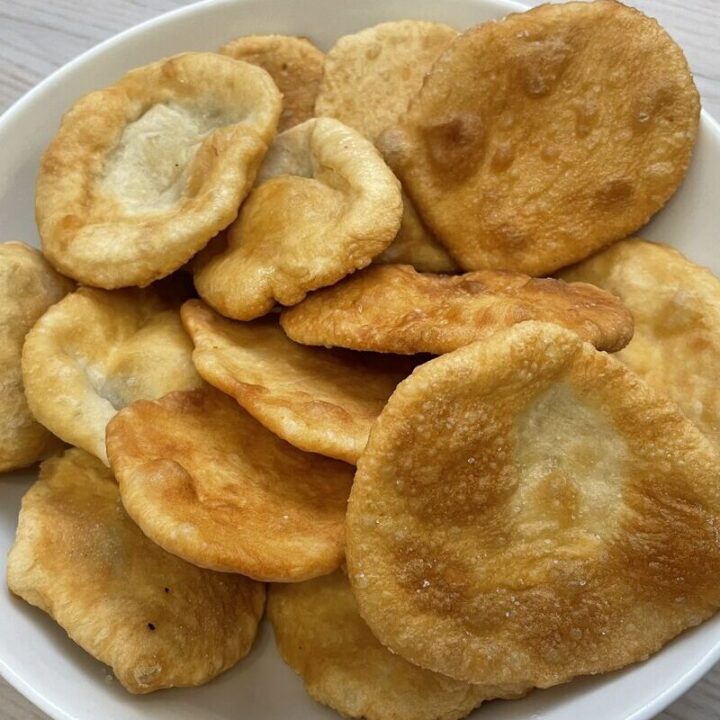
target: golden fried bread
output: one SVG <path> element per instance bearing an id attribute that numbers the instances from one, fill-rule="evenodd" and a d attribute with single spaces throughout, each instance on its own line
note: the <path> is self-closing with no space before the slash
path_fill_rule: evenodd
<path id="1" fill-rule="evenodd" d="M 581 263 L 563 271 L 561 276 L 568 281 L 589 282 L 617 295 L 633 314 L 635 331 L 632 342 L 616 356 L 660 392 L 675 401 L 685 414 L 720 448 L 720 280 L 707 269 L 690 261 L 673 248 L 635 238 L 622 241 Z"/>
<path id="2" fill-rule="evenodd" d="M 384 23 L 340 38 L 325 58 L 324 71 L 315 109 L 317 115 L 333 117 L 356 129 L 373 142 L 387 126 L 395 124 L 406 110 L 411 99 L 419 90 L 434 61 L 459 33 L 445 24 L 423 21 L 404 20 Z M 406 263 L 426 272 L 452 272 L 458 269 L 454 261 L 421 222 L 411 200 L 403 193 L 404 210 L 397 239 L 376 259 L 381 262 Z"/>
<path id="3" fill-rule="evenodd" d="M 182 320 L 194 343 L 193 361 L 200 375 L 208 382 L 234 398 L 256 419 L 278 436 L 300 449 L 355 463 L 365 447 L 370 428 L 398 383 L 412 371 L 415 363 L 407 359 L 314 348 L 292 342 L 278 325 L 277 318 L 257 320 L 249 323 L 234 322 L 221 317 L 201 301 L 189 300 L 181 309 Z"/>
<path id="4" fill-rule="evenodd" d="M 183 329 L 179 318 L 179 303 L 164 298 L 162 289 L 128 289 L 111 292 L 84 287 L 69 295 L 43 315 L 27 336 L 22 355 L 22 372 L 28 404 L 34 416 L 60 438 L 91 453 L 107 464 L 105 444 L 105 426 L 118 410 L 138 399 L 155 399 L 171 391 L 201 387 L 202 381 L 192 363 L 192 342 Z"/>
<path id="5" fill-rule="evenodd" d="M 685 176 L 696 136 L 700 107 L 698 94 L 682 51 L 655 21 L 614 0 L 546 5 L 472 28 L 456 39 L 433 65 L 420 91 L 398 122 L 378 139 L 378 144 L 429 228 L 464 269 L 502 269 L 542 275 L 579 260 L 636 230 L 663 206 Z"/>
<path id="6" fill-rule="evenodd" d="M 43 462 L 39 479 L 23 498 L 16 538 L 8 558 L 8 585 L 13 592 L 50 615 L 84 650 L 111 667 L 119 682 L 131 693 L 147 693 L 168 687 L 201 685 L 240 661 L 251 649 L 264 606 L 265 586 L 238 575 L 227 575 L 197 568 L 168 553 L 147 539 L 123 509 L 113 475 L 99 460 L 79 449 L 69 449 L 63 456 Z"/>
<path id="7" fill-rule="evenodd" d="M 229 229 L 225 240 L 220 238 L 196 261 L 195 287 L 206 302 L 227 317 L 249 321 L 268 313 L 275 304 L 293 305 L 301 301 L 309 291 L 335 283 L 346 275 L 365 266 L 389 245 L 399 229 L 402 207 L 399 183 L 371 143 L 355 131 L 330 118 L 311 119 L 281 134 L 272 146 L 258 175 L 258 185 L 243 206 L 237 221 Z"/>
<path id="8" fill-rule="evenodd" d="M 325 55 L 306 38 L 283 35 L 255 35 L 240 37 L 220 47 L 220 53 L 261 67 L 267 71 L 275 82 L 283 97 L 283 108 L 278 127 L 278 131 L 282 132 L 313 117 L 315 102 L 323 72 L 323 66 Z"/>
<path id="9" fill-rule="evenodd" d="M 373 428 L 367 448 L 360 461 L 347 510 L 347 571 L 363 617 L 380 641 L 412 662 L 463 681 L 495 685 L 524 683 L 546 688 L 579 675 L 607 672 L 647 658 L 679 633 L 713 615 L 720 604 L 720 536 L 720 457 L 709 440 L 670 402 L 660 396 L 619 361 L 583 342 L 576 334 L 553 324 L 526 322 L 424 364 L 399 386 Z"/>
<path id="10" fill-rule="evenodd" d="M 409 264 L 422 272 L 453 273 L 459 270 L 458 266 L 446 250 L 432 235 L 423 224 L 409 198 L 403 192 L 403 211 L 400 228 L 397 235 L 388 248 L 375 258 L 375 263 Z"/>
<path id="11" fill-rule="evenodd" d="M 420 89 L 426 75 L 437 58 L 458 35 L 458 31 L 445 24 L 414 20 L 402 20 L 383 23 L 340 38 L 327 54 L 315 108 L 315 115 L 332 117 L 356 129 L 374 142 L 382 130 L 398 121 L 406 110 L 410 101 Z"/>
<path id="12" fill-rule="evenodd" d="M 344 717 L 371 720 L 456 720 L 464 717 L 483 701 L 495 697 L 517 697 L 522 691 L 512 692 L 459 682 L 413 665 L 381 645 L 361 618 L 347 578 L 340 570 L 332 574 L 298 584 L 275 584 L 270 586 L 267 613 L 273 627 L 277 646 L 283 658 L 302 678 L 311 697 L 337 711 Z"/>
<path id="13" fill-rule="evenodd" d="M 72 283 L 54 271 L 38 251 L 21 242 L 0 243 L 0 389 L 0 472 L 24 467 L 62 447 L 62 443 L 34 419 L 27 404 L 22 381 L 21 360 L 22 346 L 27 332 L 45 311 L 72 289 Z"/>
<path id="14" fill-rule="evenodd" d="M 300 343 L 404 354 L 423 352 L 438 354 L 449 352 L 474 341 L 491 335 L 498 330 L 526 320 L 539 320 L 557 323 L 574 331 L 603 350 L 614 351 L 625 346 L 632 336 L 632 317 L 615 296 L 585 283 L 568 284 L 552 279 L 534 279 L 521 274 L 497 271 L 479 271 L 456 276 L 421 274 L 409 266 L 374 266 L 335 286 L 317 292 L 297 306 L 281 313 L 281 325 L 290 338 Z"/>
<path id="15" fill-rule="evenodd" d="M 136 285 L 143 286 L 178 269 L 235 219 L 239 205 L 251 187 L 260 162 L 274 134 L 281 109 L 281 96 L 271 77 L 262 68 L 214 53 L 186 53 L 133 70 L 113 85 L 82 97 L 66 114 L 42 161 L 36 190 L 36 215 L 45 256 L 57 269 L 83 283 L 108 289 Z"/>
<path id="16" fill-rule="evenodd" d="M 140 401 L 119 412 L 107 428 L 108 455 L 119 484 L 124 506 L 146 535 L 168 551 L 199 566 L 222 571 L 242 573 L 257 580 L 287 582 L 307 579 L 334 571 L 343 559 L 345 509 L 354 469 L 345 463 L 300 451 L 272 434 L 242 409 L 235 400 L 210 388 L 196 391 L 172 393 L 157 401 Z"/>

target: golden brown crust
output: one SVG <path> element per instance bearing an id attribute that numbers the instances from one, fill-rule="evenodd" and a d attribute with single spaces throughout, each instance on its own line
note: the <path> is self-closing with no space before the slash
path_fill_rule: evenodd
<path id="1" fill-rule="evenodd" d="M 60 438 L 91 453 L 107 464 L 104 428 L 117 411 L 138 399 L 155 399 L 171 391 L 201 387 L 202 382 L 192 363 L 192 342 L 183 329 L 179 318 L 179 301 L 164 297 L 165 287 L 143 289 L 127 289 L 112 292 L 89 288 L 81 288 L 67 296 L 44 314 L 27 335 L 22 354 L 22 372 L 28 404 L 34 416 Z"/>
<path id="2" fill-rule="evenodd" d="M 685 176 L 699 122 L 700 100 L 682 51 L 655 21 L 613 0 L 546 5 L 472 28 L 461 35 L 435 63 L 421 90 L 396 126 L 383 133 L 378 143 L 429 228 L 465 269 L 497 268 L 541 275 L 583 258 L 598 249 L 635 231 L 663 206 Z"/>
<path id="3" fill-rule="evenodd" d="M 627 239 L 560 274 L 565 280 L 589 282 L 618 295 L 634 317 L 635 331 L 632 342 L 616 356 L 657 390 L 676 402 L 689 418 L 720 448 L 720 280 L 707 269 L 690 261 L 674 248 L 637 239 Z"/>
<path id="4" fill-rule="evenodd" d="M 283 97 L 283 109 L 278 127 L 279 133 L 311 118 L 314 114 L 314 106 L 323 72 L 324 54 L 308 38 L 283 35 L 255 35 L 240 37 L 222 46 L 219 52 L 249 63 L 260 66 L 268 72 L 275 82 Z"/>
<path id="5" fill-rule="evenodd" d="M 272 624 L 278 649 L 286 663 L 301 676 L 311 697 L 337 711 L 344 717 L 371 720 L 456 720 L 464 717 L 483 701 L 496 697 L 518 697 L 523 692 L 481 687 L 459 682 L 416 666 L 387 650 L 374 636 L 360 616 L 347 578 L 340 570 L 333 574 L 298 584 L 272 585 L 269 590 L 267 614 Z"/>
<path id="6" fill-rule="evenodd" d="M 545 688 L 580 675 L 609 671 L 648 657 L 677 634 L 711 616 L 720 605 L 720 540 L 716 529 L 720 520 L 720 458 L 711 444 L 673 404 L 660 397 L 620 362 L 582 342 L 575 334 L 555 325 L 527 322 L 425 364 L 399 386 L 373 428 L 367 448 L 359 462 L 346 520 L 348 573 L 363 616 L 379 640 L 414 663 L 465 681 L 490 684 L 527 683 Z"/>
<path id="7" fill-rule="evenodd" d="M 585 283 L 566 284 L 553 279 L 534 279 L 521 274 L 497 271 L 479 271 L 456 276 L 419 274 L 411 266 L 388 265 L 372 267 L 338 285 L 317 292 L 297 306 L 282 312 L 281 326 L 294 341 L 311 345 L 338 346 L 358 350 L 407 354 L 422 352 L 441 354 L 488 336 L 501 329 L 526 320 L 553 322 L 572 330 L 601 349 L 615 351 L 626 345 L 632 336 L 632 317 L 616 297 Z"/>
<path id="8" fill-rule="evenodd" d="M 271 78 L 263 69 L 215 53 L 186 53 L 133 70 L 113 85 L 82 97 L 65 115 L 58 132 L 43 157 L 37 185 L 36 215 L 44 252 L 56 269 L 86 284 L 110 289 L 134 285 L 144 286 L 178 269 L 236 217 L 239 205 L 251 187 L 260 162 L 273 135 L 280 112 L 281 97 Z"/>
<path id="9" fill-rule="evenodd" d="M 315 109 L 317 115 L 333 117 L 357 130 L 374 142 L 382 130 L 398 121 L 411 99 L 419 90 L 425 76 L 435 60 L 459 33 L 445 24 L 412 20 L 383 23 L 339 39 L 326 57 L 322 82 Z M 390 246 L 377 258 L 378 262 L 407 263 L 425 272 L 453 272 L 459 268 L 420 220 L 410 198 L 403 194 L 403 215 L 398 235 Z"/>
<path id="10" fill-rule="evenodd" d="M 403 192 L 403 211 L 400 228 L 397 235 L 388 248 L 375 258 L 374 263 L 406 264 L 411 265 L 420 272 L 451 273 L 459 271 L 459 267 L 445 249 L 432 235 L 422 222 L 410 199 Z"/>
<path id="11" fill-rule="evenodd" d="M 182 320 L 194 343 L 193 361 L 200 375 L 208 382 L 234 398 L 257 420 L 281 438 L 303 450 L 328 456 L 354 464 L 366 445 L 370 428 L 398 383 L 412 371 L 415 362 L 408 359 L 314 348 L 297 344 L 288 339 L 274 317 L 243 324 L 227 320 L 198 300 L 190 300 L 181 309 Z"/>
<path id="12" fill-rule="evenodd" d="M 61 448 L 62 443 L 34 419 L 26 401 L 22 379 L 21 356 L 25 336 L 37 320 L 47 309 L 72 289 L 72 282 L 57 274 L 38 251 L 21 242 L 0 243 L 0 389 L 0 472 L 27 466 Z"/>
<path id="13" fill-rule="evenodd" d="M 321 85 L 315 107 L 315 115 L 332 117 L 354 128 L 374 142 L 382 130 L 396 122 L 407 109 L 408 103 L 420 89 L 424 79 L 436 59 L 458 35 L 458 31 L 445 24 L 414 20 L 403 20 L 383 23 L 340 38 L 326 55 Z"/>
<path id="14" fill-rule="evenodd" d="M 238 575 L 229 575 L 202 570 L 167 553 L 146 538 L 124 511 L 113 475 L 97 459 L 78 449 L 70 449 L 63 456 L 43 462 L 39 479 L 23 498 L 16 538 L 8 559 L 8 585 L 13 592 L 50 615 L 84 650 L 111 667 L 120 683 L 131 693 L 146 693 L 168 687 L 201 685 L 240 661 L 251 649 L 264 606 L 265 586 Z"/>
<path id="15" fill-rule="evenodd" d="M 311 119 L 278 136 L 270 150 L 259 173 L 257 186 L 243 206 L 238 219 L 228 230 L 226 240 L 220 238 L 197 259 L 194 281 L 199 293 L 207 303 L 228 317 L 243 320 L 255 319 L 269 312 L 275 304 L 293 305 L 301 301 L 309 291 L 335 283 L 346 275 L 366 266 L 389 245 L 399 229 L 402 207 L 399 183 L 372 144 L 355 131 L 330 118 Z"/>
<path id="16" fill-rule="evenodd" d="M 157 401 L 139 401 L 122 411 L 107 426 L 107 449 L 126 509 L 144 532 L 164 549 L 202 567 L 229 572 L 239 572 L 258 580 L 288 582 L 307 579 L 334 571 L 343 560 L 345 508 L 354 468 L 341 462 L 300 451 L 273 435 L 242 409 L 235 400 L 210 388 L 196 391 L 172 393 Z"/>

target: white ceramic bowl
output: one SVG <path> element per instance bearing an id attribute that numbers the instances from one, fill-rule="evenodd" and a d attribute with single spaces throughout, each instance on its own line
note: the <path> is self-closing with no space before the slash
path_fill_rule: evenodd
<path id="1" fill-rule="evenodd" d="M 252 33 L 285 33 L 309 36 L 322 47 L 329 47 L 336 38 L 382 21 L 406 18 L 433 19 L 462 28 L 523 8 L 506 0 L 210 0 L 163 16 L 126 32 L 89 51 L 48 78 L 0 118 L 0 241 L 19 239 L 38 244 L 33 215 L 34 182 L 40 154 L 56 130 L 61 116 L 77 96 L 112 82 L 130 68 L 185 50 L 211 50 L 235 36 Z M 329 719 L 338 716 L 307 698 L 300 680 L 278 659 L 270 630 L 266 625 L 252 654 L 238 666 L 202 688 L 164 691 L 143 697 L 130 696 L 112 678 L 110 670 L 79 649 L 49 617 L 11 596 L 2 583 L 0 590 L 0 672 L 16 688 L 56 720 L 220 720 L 242 717 L 251 720 Z M 649 661 L 628 670 L 535 693 L 520 702 L 492 702 L 478 711 L 483 720 L 515 719 L 572 720 L 641 720 L 652 717 L 703 675 L 720 656 L 720 617 L 678 638 Z M 720 205 L 715 196 L 720 183 L 720 129 L 708 116 L 704 116 L 691 170 L 681 190 L 643 234 L 648 238 L 672 243 L 720 275 L 720 253 L 716 239 L 720 221 Z M 35 475 L 30 472 L 0 476 L 0 572 L 5 576 L 5 556 L 14 535 L 20 498 Z"/>

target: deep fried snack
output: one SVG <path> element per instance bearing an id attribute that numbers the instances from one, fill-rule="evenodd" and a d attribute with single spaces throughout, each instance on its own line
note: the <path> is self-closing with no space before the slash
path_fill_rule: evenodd
<path id="1" fill-rule="evenodd" d="M 369 443 L 359 462 L 347 517 L 347 569 L 362 615 L 380 641 L 412 662 L 464 681 L 495 685 L 519 683 L 548 687 L 579 675 L 606 672 L 646 658 L 683 630 L 711 616 L 720 605 L 720 536 L 720 454 L 674 404 L 660 396 L 619 361 L 583 342 L 574 332 L 549 324 L 528 321 L 423 365 L 398 387 L 371 432 Z"/>
<path id="2" fill-rule="evenodd" d="M 634 316 L 635 331 L 632 342 L 616 356 L 655 388 L 676 402 L 689 418 L 720 448 L 720 280 L 706 268 L 697 265 L 669 246 L 651 243 L 636 238 L 622 241 L 578 265 L 563 271 L 561 276 L 569 281 L 590 282 L 619 296 Z"/>
<path id="3" fill-rule="evenodd" d="M 64 116 L 59 130 L 43 157 L 37 185 L 36 214 L 45 255 L 58 270 L 84 283 L 109 289 L 134 285 L 144 286 L 178 269 L 236 218 L 238 207 L 252 185 L 261 160 L 273 136 L 281 109 L 281 96 L 270 76 L 261 68 L 214 53 L 186 53 L 133 70 L 115 84 L 82 97 Z"/>
<path id="4" fill-rule="evenodd" d="M 245 577 L 202 570 L 171 555 L 147 539 L 123 509 L 112 473 L 93 456 L 73 447 L 62 456 L 43 462 L 39 479 L 23 498 L 16 538 L 8 559 L 8 587 L 17 595 L 50 615 L 84 650 L 111 667 L 119 682 L 131 693 L 146 693 L 169 687 L 201 685 L 240 661 L 251 649 L 264 606 L 265 587 Z"/>
<path id="5" fill-rule="evenodd" d="M 340 38 L 325 58 L 324 72 L 315 108 L 317 115 L 333 117 L 360 132 L 373 142 L 387 126 L 395 124 L 406 110 L 411 99 L 419 90 L 425 76 L 436 59 L 459 33 L 448 25 L 426 21 L 404 20 L 384 23 Z M 452 272 L 458 269 L 454 261 L 421 222 L 411 200 L 403 195 L 404 212 L 398 236 L 386 251 L 378 257 L 378 261 L 413 264 L 420 271 L 435 272 Z"/>
<path id="6" fill-rule="evenodd" d="M 283 35 L 256 35 L 239 37 L 220 48 L 220 52 L 234 58 L 260 66 L 270 74 L 283 95 L 283 109 L 277 131 L 282 132 L 313 117 L 315 102 L 323 72 L 323 66 L 325 55 L 306 38 Z"/>
<path id="7" fill-rule="evenodd" d="M 420 91 L 398 123 L 379 138 L 378 144 L 430 229 L 465 270 L 495 268 L 542 275 L 583 258 L 599 248 L 629 235 L 659 210 L 678 187 L 688 166 L 699 122 L 699 98 L 683 53 L 656 21 L 614 0 L 546 5 L 468 30 L 455 40 L 435 63 Z"/>
<path id="8" fill-rule="evenodd" d="M 196 288 L 204 300 L 224 315 L 241 320 L 251 320 L 270 312 L 276 301 L 284 305 L 293 305 L 301 301 L 309 291 L 335 283 L 346 275 L 364 267 L 390 244 L 399 229 L 402 207 L 399 183 L 371 143 L 355 131 L 330 118 L 311 119 L 280 135 L 273 144 L 258 175 L 258 185 L 243 206 L 238 219 L 227 232 L 227 242 L 211 248 L 197 259 L 195 275 Z"/>
<path id="9" fill-rule="evenodd" d="M 267 613 L 273 627 L 277 645 L 283 658 L 302 678 L 311 697 L 335 710 L 345 717 L 372 720 L 456 720 L 463 717 L 485 700 L 498 697 L 517 697 L 524 692 L 497 689 L 463 683 L 414 665 L 387 650 L 374 636 L 360 616 L 347 578 L 340 570 L 333 574 L 302 583 L 270 586 Z"/>
<path id="10" fill-rule="evenodd" d="M 0 472 L 24 467 L 62 447 L 62 443 L 34 419 L 27 404 L 23 387 L 21 367 L 21 353 L 25 336 L 36 321 L 48 307 L 59 300 L 72 289 L 72 283 L 55 272 L 38 251 L 19 242 L 0 243 L 0 389 Z"/>
<path id="11" fill-rule="evenodd" d="M 289 582 L 311 578 L 334 571 L 343 560 L 345 509 L 354 469 L 349 465 L 317 455 L 302 452 L 278 438 L 249 415 L 232 399 L 212 388 L 196 391 L 172 393 L 157 401 L 139 401 L 117 414 L 107 427 L 108 452 L 126 510 L 148 536 L 166 550 L 200 566 L 216 570 L 242 573 L 257 580 Z"/>
<path id="12" fill-rule="evenodd" d="M 632 317 L 616 297 L 587 283 L 566 283 L 552 279 L 535 279 L 521 274 L 498 271 L 479 271 L 456 276 L 421 274 L 409 266 L 374 266 L 334 287 L 318 291 L 299 305 L 282 313 L 281 325 L 291 339 L 299 343 L 403 354 L 424 353 L 442 354 L 491 335 L 498 330 L 526 320 L 538 320 L 556 323 L 573 331 L 600 349 L 614 352 L 626 345 L 632 336 Z"/>
<path id="13" fill-rule="evenodd" d="M 328 456 L 354 464 L 366 445 L 370 428 L 398 383 L 411 372 L 415 364 L 407 359 L 314 348 L 292 342 L 278 325 L 277 318 L 256 320 L 250 323 L 238 323 L 223 318 L 200 301 L 190 300 L 181 309 L 182 320 L 194 343 L 193 361 L 200 375 L 208 382 L 234 398 L 257 420 L 281 438 L 303 450 Z"/>
<path id="14" fill-rule="evenodd" d="M 409 198 L 403 192 L 403 211 L 400 228 L 397 235 L 388 248 L 375 258 L 375 263 L 409 264 L 422 272 L 450 273 L 459 271 L 458 266 L 442 245 L 435 239 L 423 224 Z"/>
<path id="15" fill-rule="evenodd" d="M 458 31 L 445 24 L 414 20 L 402 20 L 383 23 L 340 38 L 327 54 L 315 108 L 315 115 L 332 117 L 356 129 L 373 142 L 385 128 L 396 123 L 406 110 L 410 101 L 420 89 L 426 75 L 438 57 L 458 35 Z"/>
<path id="16" fill-rule="evenodd" d="M 80 288 L 47 311 L 27 335 L 22 356 L 22 372 L 28 404 L 34 416 L 64 441 L 88 451 L 108 464 L 105 446 L 105 427 L 118 410 L 139 399 L 155 399 L 171 391 L 201 387 L 202 381 L 191 362 L 192 342 L 183 329 L 180 321 L 178 304 L 164 298 L 161 291 L 154 288 L 124 290 L 111 292 L 89 288 Z"/>

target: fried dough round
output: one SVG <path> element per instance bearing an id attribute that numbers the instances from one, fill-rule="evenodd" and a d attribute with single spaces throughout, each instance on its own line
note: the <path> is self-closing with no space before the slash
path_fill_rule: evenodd
<path id="1" fill-rule="evenodd" d="M 412 371 L 416 363 L 408 359 L 314 348 L 292 342 L 278 325 L 277 318 L 256 320 L 250 323 L 238 323 L 223 318 L 200 301 L 190 300 L 181 309 L 182 320 L 194 343 L 193 361 L 200 375 L 208 382 L 234 398 L 256 419 L 278 436 L 300 449 L 345 461 L 354 464 L 366 446 L 370 428 L 398 383 Z"/>
<path id="2" fill-rule="evenodd" d="M 80 288 L 47 311 L 28 334 L 23 348 L 22 371 L 28 404 L 34 416 L 59 437 L 108 463 L 105 445 L 105 427 L 118 410 L 139 399 L 155 399 L 171 391 L 196 388 L 203 384 L 192 363 L 192 343 L 181 325 L 178 304 L 164 298 L 161 291 L 154 288 L 121 290 L 112 292 L 89 288 Z"/>
<path id="3" fill-rule="evenodd" d="M 437 58 L 460 33 L 446 24 L 414 20 L 402 20 L 383 23 L 340 38 L 326 55 L 322 79 L 315 106 L 315 115 L 332 117 L 356 129 L 373 142 L 385 128 L 397 122 L 423 84 L 423 80 Z"/>
<path id="4" fill-rule="evenodd" d="M 397 235 L 389 247 L 375 259 L 375 263 L 409 264 L 422 272 L 453 273 L 460 269 L 442 245 L 435 239 L 423 224 L 409 198 L 403 192 L 403 211 L 400 228 Z"/>
<path id="5" fill-rule="evenodd" d="M 576 334 L 552 324 L 527 322 L 425 364 L 398 387 L 372 430 L 368 446 L 359 463 L 346 518 L 348 573 L 364 619 L 381 642 L 416 664 L 464 681 L 495 685 L 519 683 L 548 687 L 579 675 L 606 672 L 646 658 L 677 634 L 711 616 L 720 605 L 720 536 L 720 458 L 711 444 L 674 404 L 658 395 L 623 364 L 580 340 Z"/>
<path id="6" fill-rule="evenodd" d="M 311 697 L 335 710 L 345 717 L 372 720 L 456 720 L 464 717 L 484 700 L 499 697 L 517 697 L 523 691 L 512 692 L 463 683 L 415 666 L 386 649 L 374 636 L 360 616 L 347 578 L 340 570 L 330 575 L 298 584 L 272 585 L 269 590 L 267 612 L 273 627 L 278 648 L 285 662 L 301 676 Z"/>
<path id="7" fill-rule="evenodd" d="M 232 399 L 212 388 L 197 391 L 172 393 L 157 401 L 139 401 L 119 413 L 107 427 L 108 454 L 128 513 L 151 539 L 170 552 L 194 564 L 216 570 L 240 573 L 261 581 L 294 582 L 334 571 L 343 560 L 345 509 L 354 469 L 342 462 L 300 451 L 277 437 L 248 414 Z"/>
<path id="8" fill-rule="evenodd" d="M 690 419 L 720 448 L 720 280 L 706 268 L 697 265 L 669 246 L 651 243 L 636 238 L 623 241 L 562 273 L 562 277 L 569 281 L 590 282 L 619 296 L 634 316 L 635 331 L 632 342 L 616 356 L 660 392 L 675 401 Z"/>
<path id="9" fill-rule="evenodd" d="M 442 354 L 487 337 L 501 329 L 526 320 L 538 320 L 556 323 L 573 331 L 600 349 L 615 351 L 627 344 L 632 336 L 632 316 L 615 296 L 585 283 L 566 283 L 551 279 L 535 279 L 521 274 L 498 271 L 479 271 L 456 276 L 421 274 L 408 265 L 374 266 L 334 287 L 319 291 L 297 306 L 282 313 L 281 324 L 288 336 L 297 342 L 312 345 L 337 346 L 358 350 L 407 354 L 422 352 Z"/>
<path id="10" fill-rule="evenodd" d="M 265 587 L 245 577 L 202 570 L 171 555 L 147 539 L 123 509 L 112 473 L 93 456 L 73 447 L 60 457 L 43 462 L 39 479 L 23 498 L 16 538 L 8 558 L 8 587 L 17 595 L 50 615 L 81 648 L 111 667 L 119 682 L 131 693 L 146 693 L 169 687 L 201 685 L 237 663 L 250 652 L 263 611 Z"/>
<path id="11" fill-rule="evenodd" d="M 323 72 L 324 53 L 306 38 L 283 35 L 256 35 L 237 38 L 220 48 L 220 53 L 261 67 L 267 71 L 275 82 L 283 96 L 283 109 L 277 131 L 282 132 L 313 117 L 315 102 Z"/>
<path id="12" fill-rule="evenodd" d="M 72 289 L 72 283 L 54 271 L 38 251 L 21 242 L 0 243 L 0 389 L 0 472 L 27 466 L 61 448 L 62 443 L 34 419 L 26 401 L 22 379 L 21 356 L 25 335 L 49 306 L 58 301 Z"/>
<path id="13" fill-rule="evenodd" d="M 143 286 L 178 269 L 235 219 L 240 203 L 251 188 L 258 167 L 273 136 L 281 110 L 281 96 L 271 77 L 261 68 L 214 53 L 186 53 L 133 70 L 112 86 L 83 96 L 65 115 L 59 130 L 43 157 L 37 184 L 36 215 L 45 255 L 58 270 L 88 285 L 109 289 L 136 285 Z"/>
<path id="14" fill-rule="evenodd" d="M 224 315 L 235 319 L 250 320 L 266 314 L 276 304 L 293 305 L 301 301 L 309 291 L 335 283 L 346 275 L 366 265 L 389 245 L 397 233 L 402 212 L 400 185 L 372 144 L 355 131 L 330 118 L 308 120 L 277 137 L 260 171 L 257 186 L 243 206 L 238 219 L 227 232 L 227 242 L 210 248 L 197 261 L 195 275 L 196 288 L 203 299 Z"/>
<path id="15" fill-rule="evenodd" d="M 323 77 L 315 108 L 316 115 L 333 117 L 360 132 L 374 143 L 382 130 L 398 121 L 411 99 L 419 90 L 425 76 L 436 59 L 459 33 L 445 24 L 411 20 L 384 23 L 340 38 L 329 52 L 325 60 Z M 404 209 L 398 237 L 378 259 L 382 262 L 406 263 L 426 272 L 452 272 L 458 269 L 454 261 L 421 222 L 411 200 L 404 194 L 403 199 Z"/>
<path id="16" fill-rule="evenodd" d="M 698 94 L 682 51 L 654 19 L 612 0 L 545 5 L 470 29 L 455 40 L 432 67 L 420 91 L 395 127 L 385 132 L 377 142 L 428 226 L 464 269 L 504 269 L 542 275 L 579 260 L 605 245 L 629 235 L 660 209 L 677 188 L 687 170 L 698 127 L 700 106 Z"/>

